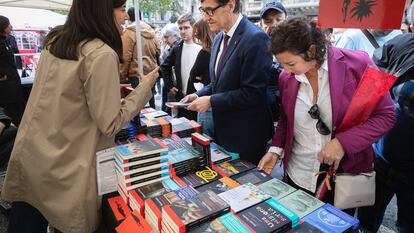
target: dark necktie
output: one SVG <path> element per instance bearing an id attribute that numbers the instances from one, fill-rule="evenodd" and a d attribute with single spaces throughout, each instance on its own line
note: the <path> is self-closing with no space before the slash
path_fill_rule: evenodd
<path id="1" fill-rule="evenodd" d="M 224 43 L 221 55 L 220 56 L 219 62 L 218 65 L 220 65 L 223 58 L 226 52 L 228 46 L 228 42 L 230 38 L 230 35 L 229 37 L 226 33 L 224 36 Z"/>

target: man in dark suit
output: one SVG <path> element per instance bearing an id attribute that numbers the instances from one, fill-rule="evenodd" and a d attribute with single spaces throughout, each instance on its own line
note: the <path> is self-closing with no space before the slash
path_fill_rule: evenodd
<path id="1" fill-rule="evenodd" d="M 212 80 L 211 84 L 194 94 L 188 96 L 182 101 L 192 102 L 188 109 L 193 111 L 204 112 L 212 107 L 214 125 L 216 131 L 214 136 L 218 144 L 231 152 L 239 153 L 240 157 L 257 164 L 262 154 L 266 149 L 266 144 L 271 136 L 273 127 L 271 121 L 271 117 L 267 102 L 266 93 L 272 61 L 271 56 L 268 52 L 269 39 L 265 32 L 250 22 L 240 14 L 240 0 L 201 0 L 201 10 L 212 31 L 220 31 L 213 42 L 210 64 L 210 76 Z"/>

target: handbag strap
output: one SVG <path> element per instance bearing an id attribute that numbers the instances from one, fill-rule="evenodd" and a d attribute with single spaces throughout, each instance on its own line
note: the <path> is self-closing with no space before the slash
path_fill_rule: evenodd
<path id="1" fill-rule="evenodd" d="M 365 36 L 370 42 L 375 49 L 379 48 L 380 47 L 378 43 L 372 34 L 366 29 L 361 29 L 361 30 Z"/>

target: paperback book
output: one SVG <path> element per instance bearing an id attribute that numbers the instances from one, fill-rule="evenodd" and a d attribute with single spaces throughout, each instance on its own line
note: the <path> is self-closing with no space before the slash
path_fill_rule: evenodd
<path id="1" fill-rule="evenodd" d="M 280 203 L 295 213 L 301 218 L 305 217 L 305 216 L 314 211 L 320 207 L 324 205 L 324 203 L 312 196 L 301 190 L 298 190 L 294 192 L 279 200 Z"/>
<path id="2" fill-rule="evenodd" d="M 219 194 L 225 192 L 229 190 L 237 187 L 241 185 L 240 184 L 232 179 L 228 177 L 223 177 L 218 180 L 214 181 L 198 187 L 196 189 L 200 192 L 204 192 L 208 190 L 212 191 L 217 194 Z"/>
<path id="3" fill-rule="evenodd" d="M 274 178 L 259 185 L 258 184 L 258 188 L 271 196 L 275 199 L 278 200 L 290 194 L 295 191 L 296 191 L 296 189 L 285 183 L 275 178 Z"/>
<path id="4" fill-rule="evenodd" d="M 193 187 L 196 188 L 207 183 L 214 181 L 222 177 L 220 174 L 208 166 L 203 166 L 205 167 L 200 167 L 192 171 L 178 177 L 182 180 L 182 181 L 188 185 Z"/>
<path id="5" fill-rule="evenodd" d="M 217 195 L 220 197 L 227 203 L 230 205 L 233 212 L 237 213 L 241 211 L 259 203 L 270 198 L 270 196 L 260 190 L 254 185 L 250 183 L 245 184 L 235 188 L 222 193 Z"/>
<path id="6" fill-rule="evenodd" d="M 251 170 L 250 170 L 240 173 L 233 175 L 232 178 L 233 179 L 239 183 L 242 184 L 251 183 L 257 186 L 263 183 L 272 179 L 274 179 L 272 177 L 265 172 L 263 171 L 257 170 L 256 168 Z"/>
<path id="7" fill-rule="evenodd" d="M 252 169 L 256 167 L 255 165 L 247 161 L 239 159 L 235 159 L 237 160 L 233 160 L 217 164 L 216 163 L 216 167 L 225 175 L 223 176 L 230 176 L 247 171 Z"/>

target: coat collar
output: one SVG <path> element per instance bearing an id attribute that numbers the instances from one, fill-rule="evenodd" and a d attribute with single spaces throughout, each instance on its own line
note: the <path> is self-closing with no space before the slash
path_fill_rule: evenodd
<path id="1" fill-rule="evenodd" d="M 336 130 L 336 126 L 342 122 L 337 122 L 338 118 L 339 110 L 343 107 L 342 104 L 344 86 L 346 71 L 346 64 L 343 60 L 344 56 L 342 52 L 337 48 L 329 47 L 328 52 L 328 64 L 329 82 L 331 99 L 332 111 L 332 128 L 334 132 Z"/>

